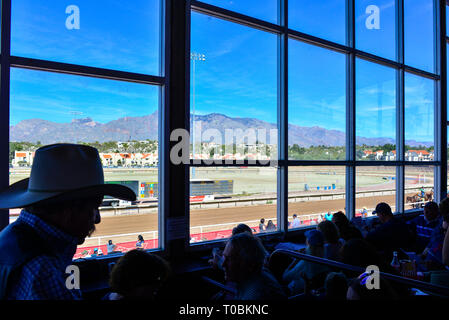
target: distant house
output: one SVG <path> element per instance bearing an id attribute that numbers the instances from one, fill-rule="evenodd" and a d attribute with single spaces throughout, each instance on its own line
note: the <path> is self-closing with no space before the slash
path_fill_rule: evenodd
<path id="1" fill-rule="evenodd" d="M 114 164 L 113 154 L 106 154 L 100 153 L 100 159 L 101 159 L 104 166 L 113 166 Z"/>
<path id="2" fill-rule="evenodd" d="M 29 151 L 15 151 L 14 158 L 12 161 L 13 168 L 14 167 L 20 167 L 27 166 L 31 166 L 33 162 L 35 152 Z"/>
<path id="3" fill-rule="evenodd" d="M 384 157 L 384 160 L 391 161 L 397 160 L 396 159 L 396 152 L 394 149 L 393 151 L 387 152 Z"/>
<path id="4" fill-rule="evenodd" d="M 434 154 L 429 152 L 425 150 L 408 150 L 405 154 L 405 160 L 408 161 L 432 161 L 434 157 Z"/>
<path id="5" fill-rule="evenodd" d="M 364 159 L 374 159 L 375 157 L 375 153 L 371 150 L 364 150 L 363 153 L 364 153 L 362 157 Z"/>
<path id="6" fill-rule="evenodd" d="M 379 150 L 374 152 L 375 154 L 375 160 L 382 160 L 384 152 L 383 150 Z"/>

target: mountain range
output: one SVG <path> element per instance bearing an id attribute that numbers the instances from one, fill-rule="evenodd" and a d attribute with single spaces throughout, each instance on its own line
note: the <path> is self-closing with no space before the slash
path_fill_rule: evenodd
<path id="1" fill-rule="evenodd" d="M 10 141 L 23 142 L 35 142 L 39 141 L 43 144 L 49 144 L 59 142 L 95 142 L 141 140 L 149 139 L 156 140 L 158 132 L 158 111 L 149 115 L 133 117 L 125 117 L 105 123 L 99 123 L 90 118 L 74 119 L 69 123 L 58 123 L 40 119 L 32 119 L 22 120 L 14 126 L 10 126 Z M 208 129 L 214 129 L 221 133 L 224 141 L 226 129 L 236 130 L 241 129 L 244 133 L 248 128 L 259 129 L 265 129 L 267 134 L 265 142 L 270 143 L 269 137 L 270 129 L 277 129 L 276 124 L 267 122 L 253 118 L 233 118 L 217 112 L 205 115 L 195 115 L 195 124 L 201 123 L 201 133 Z M 336 130 L 329 130 L 318 126 L 306 127 L 288 124 L 289 145 L 297 144 L 302 147 L 309 147 L 313 145 L 342 146 L 346 143 L 345 132 Z M 376 138 L 356 137 L 357 144 L 375 145 L 394 144 L 394 139 L 383 137 Z M 433 142 L 425 141 L 406 140 L 406 144 L 412 146 L 422 145 L 427 147 L 432 146 Z M 197 133 L 194 140 L 199 142 L 200 138 Z M 192 114 L 191 116 L 191 129 L 192 125 Z"/>

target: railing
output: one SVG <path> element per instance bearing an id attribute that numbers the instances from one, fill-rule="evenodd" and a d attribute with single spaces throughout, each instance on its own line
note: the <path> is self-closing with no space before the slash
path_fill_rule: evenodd
<path id="1" fill-rule="evenodd" d="M 308 261 L 341 269 L 349 271 L 353 271 L 361 274 L 367 271 L 365 269 L 360 267 L 349 265 L 339 262 L 318 257 L 289 250 L 281 249 L 276 249 L 272 254 L 272 256 L 276 255 L 281 254 L 287 255 L 294 258 L 301 259 Z M 383 278 L 412 287 L 449 297 L 449 287 L 446 287 L 417 280 L 403 277 L 380 271 L 379 274 Z"/>
<path id="2" fill-rule="evenodd" d="M 143 235 L 148 234 L 152 234 L 151 240 L 152 239 L 157 239 L 157 237 L 158 231 L 149 231 L 145 232 L 142 232 L 132 233 L 113 235 L 109 235 L 101 236 L 86 238 L 86 240 L 98 240 L 98 246 L 102 245 L 101 240 L 104 239 L 108 239 L 120 237 L 133 236 Z"/>
<path id="3" fill-rule="evenodd" d="M 190 206 L 198 209 L 216 207 L 214 208 L 229 207 L 234 207 L 247 205 L 268 204 L 276 204 L 277 198 L 273 196 L 268 197 L 262 197 L 230 199 L 207 201 L 199 203 L 191 203 Z M 158 207 L 158 203 L 153 203 L 151 204 L 144 204 L 122 207 L 101 207 L 101 212 L 107 215 L 120 215 L 130 213 L 148 213 L 148 211 L 156 211 Z M 314 201 L 343 199 L 345 195 L 344 191 L 339 193 L 323 193 L 315 194 L 293 195 L 288 196 L 288 201 L 291 202 Z M 360 191 L 356 193 L 356 197 L 360 197 L 381 196 L 394 194 L 396 190 L 394 189 L 384 189 L 382 190 Z M 405 188 L 405 191 L 413 191 L 411 190 L 419 191 L 421 188 L 414 187 Z M 414 203 L 404 203 L 408 205 L 416 204 L 421 202 L 416 202 Z"/>

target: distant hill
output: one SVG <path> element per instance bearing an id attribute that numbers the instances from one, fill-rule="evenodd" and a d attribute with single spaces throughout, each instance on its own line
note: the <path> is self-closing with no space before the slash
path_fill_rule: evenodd
<path id="1" fill-rule="evenodd" d="M 30 119 L 21 121 L 16 125 L 10 127 L 10 140 L 20 142 L 35 142 L 39 141 L 43 144 L 49 144 L 59 142 L 94 142 L 140 140 L 150 139 L 156 141 L 158 132 L 158 111 L 149 115 L 137 117 L 125 117 L 105 123 L 95 122 L 92 118 L 76 119 L 69 123 L 57 123 L 41 119 Z M 195 123 L 201 123 L 201 132 L 212 129 L 207 132 L 214 133 L 220 132 L 224 143 L 226 129 L 236 130 L 241 129 L 244 133 L 248 128 L 259 129 L 265 129 L 267 134 L 265 142 L 269 142 L 269 135 L 270 129 L 276 129 L 276 124 L 263 121 L 253 118 L 234 118 L 218 113 L 213 113 L 205 115 L 195 115 Z M 308 147 L 312 145 L 341 146 L 345 144 L 345 133 L 337 130 L 328 130 L 319 126 L 305 127 L 289 124 L 289 145 L 296 144 L 302 147 Z M 376 145 L 382 145 L 395 142 L 390 138 L 373 138 L 357 137 L 357 144 Z M 427 147 L 432 146 L 431 142 L 409 140 L 405 143 L 411 146 L 417 146 L 422 145 Z M 196 136 L 194 141 L 199 141 L 200 137 Z"/>

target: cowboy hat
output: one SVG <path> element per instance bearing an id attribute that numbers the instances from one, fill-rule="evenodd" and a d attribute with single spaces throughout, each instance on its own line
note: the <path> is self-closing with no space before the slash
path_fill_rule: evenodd
<path id="1" fill-rule="evenodd" d="M 42 147 L 36 150 L 34 159 L 29 178 L 21 180 L 0 191 L 0 208 L 21 208 L 38 203 L 44 203 L 61 202 L 76 199 L 107 195 L 124 200 L 132 201 L 136 200 L 136 195 L 130 188 L 117 184 L 105 184 L 103 170 L 97 149 L 86 145 L 70 144 L 55 144 Z"/>

